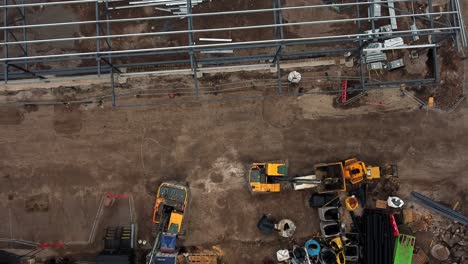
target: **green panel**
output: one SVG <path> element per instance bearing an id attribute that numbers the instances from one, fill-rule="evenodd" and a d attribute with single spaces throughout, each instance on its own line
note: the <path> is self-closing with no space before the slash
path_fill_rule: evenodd
<path id="1" fill-rule="evenodd" d="M 412 258 L 414 249 L 415 241 L 415 237 L 402 234 L 401 234 L 397 236 L 395 243 L 394 255 L 394 259 L 393 263 L 396 264 L 411 264 L 412 262 Z"/>

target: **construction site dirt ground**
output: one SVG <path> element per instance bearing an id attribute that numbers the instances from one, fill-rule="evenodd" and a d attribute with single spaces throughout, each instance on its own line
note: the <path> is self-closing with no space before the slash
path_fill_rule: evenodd
<path id="1" fill-rule="evenodd" d="M 184 246 L 218 246 L 224 251 L 226 263 L 259 263 L 274 258 L 275 251 L 296 241 L 300 242 L 317 233 L 319 225 L 316 211 L 306 205 L 311 191 L 297 192 L 289 191 L 278 194 L 251 195 L 246 180 L 246 169 L 249 163 L 257 161 L 288 159 L 292 175 L 310 173 L 315 163 L 340 160 L 355 156 L 372 163 L 393 162 L 398 163 L 402 189 L 408 191 L 416 190 L 451 205 L 459 200 L 462 212 L 466 213 L 468 179 L 465 174 L 468 168 L 468 108 L 463 104 L 452 114 L 442 114 L 409 107 L 387 110 L 385 106 L 367 105 L 347 110 L 336 109 L 334 113 L 325 113 L 312 103 L 304 103 L 308 96 L 251 100 L 118 109 L 69 105 L 0 108 L 0 221 L 0 237 L 30 240 L 38 242 L 74 242 L 87 240 L 102 194 L 109 193 L 132 195 L 140 238 L 151 241 L 151 215 L 157 187 L 163 181 L 186 182 L 190 187 L 190 200 L 186 220 Z M 279 239 L 276 235 L 266 236 L 257 231 L 256 224 L 264 212 L 279 219 L 287 217 L 295 222 L 298 228 L 293 241 Z M 117 207 L 116 212 L 103 215 L 98 230 L 121 221 L 128 221 L 128 208 Z M 66 247 L 58 252 L 64 254 L 73 251 L 73 247 Z M 88 251 L 99 251 L 98 246 Z M 126 201 L 117 202 L 126 206 Z M 98 233 L 96 241 L 101 241 Z"/>
<path id="2" fill-rule="evenodd" d="M 37 106 L 0 106 L 0 221 L 0 237 L 46 242 L 84 243 L 88 240 L 102 196 L 107 193 L 131 195 L 138 225 L 139 237 L 151 242 L 151 218 L 156 189 L 162 181 L 186 182 L 190 188 L 190 199 L 185 226 L 186 236 L 182 242 L 184 246 L 218 246 L 224 251 L 226 263 L 266 263 L 274 258 L 276 250 L 289 247 L 295 242 L 301 243 L 319 231 L 319 222 L 316 211 L 306 205 L 311 191 L 297 192 L 289 191 L 278 194 L 254 195 L 249 192 L 246 176 L 248 163 L 259 161 L 289 159 L 291 174 L 309 174 L 315 163 L 340 160 L 355 156 L 371 163 L 393 162 L 398 164 L 403 200 L 412 191 L 419 191 L 430 197 L 449 205 L 459 202 L 459 211 L 468 215 L 468 176 L 468 108 L 465 101 L 454 113 L 439 113 L 418 109 L 418 105 L 406 97 L 398 97 L 398 91 L 376 91 L 362 105 L 348 109 L 333 108 L 333 96 L 321 95 L 212 102 L 151 107 L 116 108 L 78 105 Z M 93 253 L 100 250 L 102 233 L 105 226 L 129 223 L 128 201 L 119 199 L 112 208 L 107 208 L 100 221 L 94 245 L 84 249 L 70 246 L 57 250 L 46 250 L 40 254 Z M 263 213 L 268 213 L 278 219 L 287 217 L 294 221 L 298 228 L 293 241 L 261 234 L 255 226 Z M 463 1 L 465 15 L 468 9 L 468 1 Z M 464 70 L 468 69 L 468 62 L 464 59 Z"/>

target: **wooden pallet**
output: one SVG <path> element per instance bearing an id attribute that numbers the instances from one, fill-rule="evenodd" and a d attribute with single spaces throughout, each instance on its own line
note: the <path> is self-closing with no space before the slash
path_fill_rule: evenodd
<path id="1" fill-rule="evenodd" d="M 428 263 L 429 259 L 428 257 L 423 250 L 420 249 L 416 254 L 413 254 L 412 264 L 424 264 Z"/>
<path id="2" fill-rule="evenodd" d="M 191 253 L 185 258 L 186 262 L 186 263 L 193 264 L 217 264 L 218 262 L 218 256 L 216 255 L 211 254 L 195 253 Z"/>

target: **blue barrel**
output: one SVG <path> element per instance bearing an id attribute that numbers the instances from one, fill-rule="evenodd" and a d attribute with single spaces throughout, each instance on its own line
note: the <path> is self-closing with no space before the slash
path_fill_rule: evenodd
<path id="1" fill-rule="evenodd" d="M 321 248 L 320 249 L 320 245 L 316 240 L 310 239 L 305 243 L 305 247 L 309 256 L 318 256 Z"/>

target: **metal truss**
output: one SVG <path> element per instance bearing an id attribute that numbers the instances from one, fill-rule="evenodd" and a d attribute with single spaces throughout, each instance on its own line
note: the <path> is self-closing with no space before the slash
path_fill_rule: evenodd
<path id="1" fill-rule="evenodd" d="M 192 13 L 191 0 L 187 0 L 187 14 L 161 16 L 124 18 L 116 19 L 110 17 L 116 5 L 126 4 L 124 0 L 73 0 L 54 2 L 39 2 L 30 3 L 25 0 L 3 0 L 2 10 L 3 16 L 3 38 L 0 44 L 3 50 L 3 56 L 0 60 L 3 66 L 3 75 L 0 79 L 4 84 L 26 80 L 46 81 L 50 76 L 63 78 L 80 75 L 110 75 L 112 104 L 116 107 L 115 76 L 133 76 L 166 72 L 193 74 L 193 95 L 199 96 L 199 73 L 218 67 L 228 68 L 268 63 L 271 67 L 276 69 L 277 79 L 277 95 L 283 95 L 283 85 L 281 73 L 281 61 L 312 57 L 319 55 L 335 55 L 350 52 L 359 63 L 360 71 L 359 81 L 362 89 L 392 85 L 394 82 L 372 82 L 367 78 L 363 53 L 367 43 L 382 42 L 387 39 L 400 37 L 405 38 L 430 36 L 431 42 L 400 47 L 380 49 L 432 49 L 433 63 L 433 76 L 424 79 L 412 80 L 402 80 L 395 83 L 420 84 L 435 83 L 439 82 L 437 56 L 437 48 L 448 38 L 453 38 L 458 47 L 467 46 L 461 7 L 459 0 L 449 0 L 448 10 L 436 12 L 432 9 L 432 0 L 428 0 L 429 11 L 422 13 L 411 13 L 398 8 L 398 4 L 416 2 L 412 0 L 390 0 L 386 1 L 370 0 L 364 2 L 359 0 L 350 0 L 343 3 L 283 7 L 280 0 L 272 0 L 270 8 L 202 13 Z M 26 19 L 27 9 L 39 6 L 46 8 L 53 5 L 83 5 L 95 4 L 95 20 L 89 20 L 36 24 L 28 24 Z M 259 13 L 272 13 L 273 20 L 271 24 L 254 25 L 233 27 L 197 29 L 194 18 L 219 16 L 234 17 L 238 15 L 250 15 L 254 16 Z M 223 43 L 196 44 L 194 34 L 229 31 L 242 31 L 250 29 L 273 30 L 273 36 L 269 39 Z M 332 8 L 355 7 L 355 17 L 350 18 L 293 22 L 284 22 L 283 12 L 290 11 Z M 187 35 L 188 45 L 127 49 L 112 49 L 112 42 L 123 41 L 131 37 L 148 37 L 182 35 Z M 121 34 L 113 34 L 111 28 L 121 26 L 128 22 L 164 20 L 175 21 L 182 19 L 187 20 L 187 30 L 148 32 L 136 32 Z M 285 28 L 299 26 L 356 23 L 357 30 L 348 34 L 315 36 L 292 38 L 286 37 Z M 81 36 L 64 38 L 28 39 L 28 31 L 32 31 L 36 28 L 55 28 L 72 25 L 95 25 L 96 34 L 91 36 Z M 96 41 L 95 51 L 64 53 L 30 54 L 31 45 L 46 43 L 52 46 L 57 42 L 84 41 Z M 427 27 L 418 29 L 401 29 L 392 31 L 391 36 L 376 32 L 377 25 L 385 21 L 394 21 L 405 18 L 423 21 Z M 199 56 L 203 52 L 217 52 L 225 50 L 246 50 L 254 55 L 232 56 Z M 41 69 L 34 65 L 61 62 L 63 66 L 72 61 L 86 61 L 88 66 L 76 67 L 56 67 L 49 69 Z M 155 55 L 186 54 L 188 58 L 173 60 L 154 60 Z M 155 68 L 161 66 L 174 67 L 168 70 L 132 71 L 131 69 L 140 67 Z M 388 16 L 376 15 L 375 5 L 392 10 Z M 255 49 L 269 49 L 274 52 L 254 54 Z M 307 45 L 307 50 L 299 52 L 293 49 L 299 45 Z M 131 58 L 148 58 L 143 62 L 131 62 Z M 444 20 L 436 20 L 435 16 L 443 16 Z M 363 16 L 362 11 L 368 9 L 369 13 Z M 22 37 L 17 37 L 18 30 L 22 31 Z M 127 63 L 121 58 L 130 58 Z M 11 49 L 17 50 L 13 56 Z M 341 48 L 336 48 L 337 44 L 341 44 Z M 330 45 L 324 50 L 323 45 Z M 363 32 L 371 28 L 371 32 Z"/>

